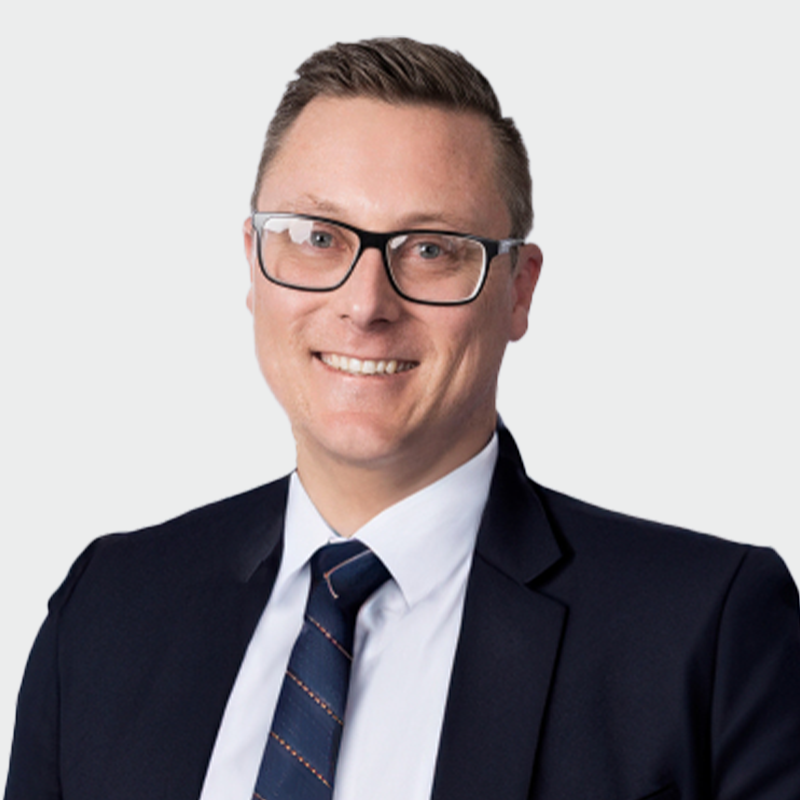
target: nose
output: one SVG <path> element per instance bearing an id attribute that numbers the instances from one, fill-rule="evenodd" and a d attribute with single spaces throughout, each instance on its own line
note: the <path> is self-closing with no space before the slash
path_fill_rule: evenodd
<path id="1" fill-rule="evenodd" d="M 359 327 L 368 328 L 380 323 L 393 322 L 400 316 L 403 301 L 393 288 L 390 282 L 384 265 L 383 256 L 378 248 L 370 247 L 364 249 L 346 282 L 332 294 L 336 299 L 338 312 L 341 318 L 346 318 Z"/>

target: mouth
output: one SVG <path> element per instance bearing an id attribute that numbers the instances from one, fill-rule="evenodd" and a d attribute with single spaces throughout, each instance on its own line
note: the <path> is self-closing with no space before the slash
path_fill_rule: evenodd
<path id="1" fill-rule="evenodd" d="M 385 359 L 361 359 L 333 353 L 315 353 L 316 357 L 329 367 L 342 372 L 353 375 L 364 375 L 368 376 L 379 375 L 391 375 L 411 370 L 418 366 L 419 362 L 391 358 Z"/>

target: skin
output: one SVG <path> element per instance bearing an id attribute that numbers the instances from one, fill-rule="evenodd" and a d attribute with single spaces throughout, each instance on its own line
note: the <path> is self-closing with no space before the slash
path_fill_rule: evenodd
<path id="1" fill-rule="evenodd" d="M 535 244 L 522 247 L 515 269 L 508 255 L 496 258 L 481 296 L 466 306 L 434 307 L 406 302 L 391 289 L 378 250 L 366 250 L 345 286 L 328 293 L 301 292 L 274 285 L 260 274 L 249 219 L 244 232 L 252 282 L 246 303 L 253 314 L 257 357 L 265 378 L 290 419 L 296 443 L 299 476 L 316 507 L 332 527 L 346 537 L 384 509 L 462 465 L 484 447 L 495 429 L 497 378 L 505 346 L 525 334 L 530 304 L 543 259 Z M 396 105 L 366 98 L 321 98 L 312 101 L 293 124 L 266 176 L 259 197 L 258 210 L 317 214 L 373 231 L 390 231 L 415 227 L 454 230 L 496 238 L 509 237 L 510 219 L 493 174 L 494 152 L 488 122 L 477 115 L 418 105 Z M 320 358 L 327 353 L 365 360 L 394 360 L 414 367 L 388 375 L 352 375 L 329 366 Z"/>

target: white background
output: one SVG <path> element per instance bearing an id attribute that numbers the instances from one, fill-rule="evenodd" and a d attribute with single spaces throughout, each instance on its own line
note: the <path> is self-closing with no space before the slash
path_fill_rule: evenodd
<path id="1" fill-rule="evenodd" d="M 505 0 L 470 6 L 407 0 L 375 15 L 368 6 L 343 3 L 147 0 L 139 3 L 10 1 L 0 11 L 0 367 L 0 604 L 3 670 L 0 689 L 0 771 L 9 748 L 15 697 L 25 659 L 49 597 L 82 547 L 101 533 L 137 528 L 279 476 L 294 465 L 287 422 L 262 382 L 253 357 L 241 231 L 265 127 L 292 69 L 313 50 L 333 42 L 377 35 L 408 35 L 458 48 L 485 72 L 528 141 L 534 174 L 537 240 L 546 261 L 527 338 L 511 348 L 501 381 L 500 410 L 519 441 L 530 474 L 545 484 L 604 506 L 778 549 L 800 578 L 798 530 L 798 324 L 800 184 L 798 89 L 800 58 L 793 2 L 582 1 L 521 2 Z"/>

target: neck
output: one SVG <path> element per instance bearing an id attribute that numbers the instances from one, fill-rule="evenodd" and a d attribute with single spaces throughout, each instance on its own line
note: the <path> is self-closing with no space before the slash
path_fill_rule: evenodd
<path id="1" fill-rule="evenodd" d="M 487 430 L 477 431 L 446 452 L 427 455 L 418 451 L 406 457 L 379 464 L 352 462 L 329 453 L 312 452 L 298 444 L 297 456 L 298 474 L 308 495 L 326 522 L 340 535 L 349 537 L 384 510 L 438 480 L 464 464 L 480 452 L 490 440 L 494 430 L 493 426 Z"/>

